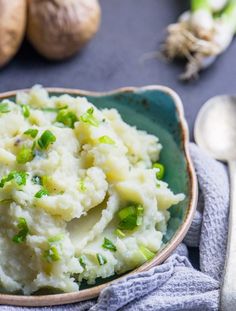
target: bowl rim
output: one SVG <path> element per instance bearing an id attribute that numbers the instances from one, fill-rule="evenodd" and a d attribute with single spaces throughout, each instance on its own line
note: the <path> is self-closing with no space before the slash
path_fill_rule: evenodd
<path id="1" fill-rule="evenodd" d="M 167 245 L 153 259 L 145 263 L 141 266 L 109 282 L 76 292 L 56 294 L 49 295 L 29 296 L 6 294 L 0 294 L 0 305 L 29 306 L 49 306 L 67 304 L 83 301 L 97 297 L 102 290 L 109 285 L 121 280 L 137 272 L 145 271 L 161 263 L 168 258 L 168 257 L 182 241 L 190 226 L 196 209 L 198 194 L 198 190 L 197 179 L 189 151 L 189 132 L 187 122 L 184 115 L 184 110 L 182 102 L 179 96 L 175 91 L 168 87 L 160 85 L 147 85 L 149 86 L 135 87 L 123 87 L 109 91 L 104 92 L 88 91 L 77 89 L 51 87 L 47 88 L 48 92 L 62 94 L 66 93 L 70 95 L 87 96 L 94 96 L 98 97 L 118 94 L 123 93 L 137 93 L 150 90 L 163 92 L 172 98 L 176 108 L 179 124 L 181 131 L 181 137 L 184 155 L 187 163 L 187 170 L 190 182 L 190 201 L 188 206 L 188 210 L 183 223 Z M 28 91 L 31 89 L 20 89 L 11 91 L 0 93 L 0 100 L 15 96 L 18 91 Z"/>

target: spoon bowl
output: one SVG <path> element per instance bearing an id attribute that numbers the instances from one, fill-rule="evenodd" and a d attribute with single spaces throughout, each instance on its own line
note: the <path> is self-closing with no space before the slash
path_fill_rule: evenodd
<path id="1" fill-rule="evenodd" d="M 210 154 L 214 158 L 228 163 L 231 183 L 231 192 L 229 218 L 228 235 L 227 250 L 225 262 L 225 266 L 220 298 L 220 306 L 222 311 L 235 311 L 236 301 L 236 218 L 236 97 L 224 95 L 225 96 L 217 96 L 207 101 L 200 111 L 197 118 L 194 131 L 195 139 L 199 146 Z"/>
<path id="2" fill-rule="evenodd" d="M 230 96 L 225 95 L 214 97 L 207 101 L 200 111 L 197 118 L 195 125 L 195 130 L 194 134 L 197 144 L 209 153 L 213 157 L 219 160 L 228 162 L 226 161 L 236 160 L 236 96 Z"/>

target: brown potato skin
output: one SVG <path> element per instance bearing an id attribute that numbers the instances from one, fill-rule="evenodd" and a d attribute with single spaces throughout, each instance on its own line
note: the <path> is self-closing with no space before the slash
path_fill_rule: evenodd
<path id="1" fill-rule="evenodd" d="M 57 60 L 61 60 L 70 57 L 79 51 L 93 36 L 99 28 L 101 11 L 98 0 L 28 0 L 28 13 L 27 36 L 29 40 L 38 52 L 48 59 Z"/>
<path id="2" fill-rule="evenodd" d="M 27 0 L 0 0 L 0 67 L 1 67 L 8 63 L 17 52 L 21 44 L 24 37 L 26 25 Z"/>

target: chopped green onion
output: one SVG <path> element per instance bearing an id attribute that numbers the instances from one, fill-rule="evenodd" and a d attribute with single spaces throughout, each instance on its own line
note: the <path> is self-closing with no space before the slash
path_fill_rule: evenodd
<path id="1" fill-rule="evenodd" d="M 13 172 L 15 173 L 11 173 L 11 174 L 7 176 L 11 176 L 12 174 L 14 181 L 15 179 L 15 181 L 19 186 L 24 185 L 26 185 L 26 179 L 28 175 L 26 172 Z"/>
<path id="2" fill-rule="evenodd" d="M 165 169 L 163 165 L 160 163 L 154 163 L 152 167 L 155 168 L 159 169 L 159 170 L 156 174 L 157 179 L 161 180 L 162 179 L 163 179 L 165 173 Z"/>
<path id="3" fill-rule="evenodd" d="M 115 233 L 119 238 L 124 238 L 126 236 L 124 232 L 119 229 L 117 229 L 116 228 Z"/>
<path id="4" fill-rule="evenodd" d="M 137 219 L 136 223 L 138 227 L 139 226 L 142 224 L 143 218 L 144 210 L 143 206 L 139 205 L 138 207 L 137 205 Z"/>
<path id="5" fill-rule="evenodd" d="M 51 245 L 49 249 L 45 250 L 43 256 L 46 260 L 46 261 L 50 263 L 58 261 L 61 259 L 57 249 L 55 245 Z"/>
<path id="6" fill-rule="evenodd" d="M 6 102 L 1 102 L 0 105 L 0 113 L 6 113 L 10 112 L 9 104 Z"/>
<path id="7" fill-rule="evenodd" d="M 47 107 L 41 108 L 42 111 L 47 112 L 57 112 L 63 109 L 65 109 L 69 107 L 67 105 L 60 108 L 58 107 Z"/>
<path id="8" fill-rule="evenodd" d="M 33 152 L 35 150 L 36 146 L 36 141 L 34 141 L 31 148 Z"/>
<path id="9" fill-rule="evenodd" d="M 28 105 L 22 105 L 21 108 L 22 108 L 22 112 L 24 117 L 27 118 L 30 116 L 30 109 Z"/>
<path id="10" fill-rule="evenodd" d="M 70 128 L 74 128 L 74 123 L 78 121 L 78 119 L 75 113 L 68 111 L 64 109 L 62 110 L 60 110 L 57 116 L 56 121 L 57 122 L 62 123 L 66 126 Z"/>
<path id="11" fill-rule="evenodd" d="M 40 176 L 36 175 L 34 176 L 33 176 L 31 180 L 32 180 L 33 183 L 38 185 L 42 185 L 42 178 Z"/>
<path id="12" fill-rule="evenodd" d="M 56 137 L 55 136 L 51 131 L 47 130 L 45 131 L 44 131 L 40 138 L 38 140 L 38 144 L 41 149 L 47 149 L 49 145 L 54 143 L 56 141 Z"/>
<path id="13" fill-rule="evenodd" d="M 79 262 L 81 266 L 85 269 L 86 267 L 86 257 L 83 255 L 82 254 L 79 258 Z"/>
<path id="14" fill-rule="evenodd" d="M 118 216 L 120 219 L 119 226 L 118 224 L 118 229 L 127 230 L 132 230 L 141 225 L 142 224 L 143 214 L 144 208 L 140 205 L 137 206 L 129 206 L 122 209 L 118 212 Z"/>
<path id="15" fill-rule="evenodd" d="M 43 188 L 42 189 L 38 191 L 35 195 L 35 198 L 42 198 L 44 196 L 50 195 L 49 194 L 47 190 L 48 189 Z"/>
<path id="16" fill-rule="evenodd" d="M 42 111 L 47 112 L 57 112 L 60 110 L 57 108 L 51 107 L 47 107 L 45 108 L 41 108 Z"/>
<path id="17" fill-rule="evenodd" d="M 26 239 L 27 235 L 29 232 L 28 226 L 26 221 L 25 218 L 20 217 L 18 220 L 18 223 L 17 227 L 21 230 L 19 230 L 18 234 L 15 235 L 12 239 L 12 241 L 19 244 L 24 242 Z"/>
<path id="18" fill-rule="evenodd" d="M 60 110 L 58 108 L 52 107 L 44 107 L 46 108 L 41 108 L 42 111 L 47 112 L 57 112 Z"/>
<path id="19" fill-rule="evenodd" d="M 130 206 L 126 207 L 120 210 L 118 214 L 119 218 L 122 220 L 126 218 L 131 215 L 135 215 L 134 216 L 137 214 L 135 206 Z"/>
<path id="20" fill-rule="evenodd" d="M 126 219 L 121 220 L 118 226 L 119 229 L 126 230 L 132 230 L 136 228 L 137 224 L 136 225 L 137 220 L 137 216 L 135 215 L 130 215 L 125 218 Z"/>
<path id="21" fill-rule="evenodd" d="M 26 185 L 26 179 L 28 175 L 26 172 L 22 172 L 12 171 L 6 176 L 1 179 L 0 184 L 0 188 L 3 188 L 5 185 L 5 183 L 13 180 L 15 181 L 17 185 L 21 186 L 22 185 Z"/>
<path id="22" fill-rule="evenodd" d="M 80 116 L 79 120 L 82 122 L 87 123 L 93 126 L 98 127 L 99 125 L 99 121 L 93 116 L 94 110 L 94 108 L 92 107 L 88 109 L 84 114 Z"/>
<path id="23" fill-rule="evenodd" d="M 79 187 L 80 191 L 84 192 L 84 190 L 85 192 L 87 188 L 86 188 L 84 179 L 80 179 L 79 183 Z"/>
<path id="24" fill-rule="evenodd" d="M 115 144 L 115 141 L 111 138 L 108 136 L 103 136 L 99 137 L 98 141 L 103 144 Z"/>
<path id="25" fill-rule="evenodd" d="M 27 130 L 22 134 L 27 135 L 32 137 L 30 138 L 35 138 L 37 136 L 38 132 L 38 130 L 36 129 L 29 129 Z"/>
<path id="26" fill-rule="evenodd" d="M 14 176 L 10 173 L 10 174 L 2 178 L 0 182 L 0 187 L 3 188 L 7 182 L 9 182 L 13 180 L 14 180 Z"/>
<path id="27" fill-rule="evenodd" d="M 155 253 L 154 253 L 144 246 L 142 244 L 139 248 L 142 253 L 146 259 L 147 260 L 151 260 L 155 255 Z"/>
<path id="28" fill-rule="evenodd" d="M 104 238 L 104 242 L 102 246 L 104 248 L 115 252 L 117 250 L 116 246 L 111 242 L 113 241 L 108 240 L 110 239 Z"/>
<path id="29" fill-rule="evenodd" d="M 59 234 L 57 235 L 52 237 L 48 239 L 49 244 L 50 243 L 54 243 L 58 242 L 62 240 L 64 236 L 63 234 Z"/>
<path id="30" fill-rule="evenodd" d="M 98 253 L 96 255 L 99 265 L 101 266 L 107 263 L 107 261 L 106 257 Z"/>
<path id="31" fill-rule="evenodd" d="M 33 160 L 34 156 L 33 152 L 31 148 L 25 148 L 25 147 L 20 150 L 20 151 L 17 155 L 16 159 L 17 163 L 22 164 L 24 164 Z"/>
<path id="32" fill-rule="evenodd" d="M 119 211 L 118 216 L 120 219 L 121 220 L 118 226 L 119 229 L 128 230 L 132 230 L 137 226 L 136 221 L 137 223 L 137 212 L 135 206 L 129 206 L 124 208 Z"/>

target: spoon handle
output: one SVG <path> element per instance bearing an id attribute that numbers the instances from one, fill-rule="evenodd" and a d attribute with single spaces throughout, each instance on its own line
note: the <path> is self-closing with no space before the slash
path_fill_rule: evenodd
<path id="1" fill-rule="evenodd" d="M 230 200 L 229 222 L 228 231 L 228 238 L 226 258 L 225 263 L 225 267 L 221 292 L 221 303 L 220 301 L 222 311 L 236 311 L 236 161 L 232 161 L 227 164 L 229 164 L 229 168 L 231 185 Z"/>

